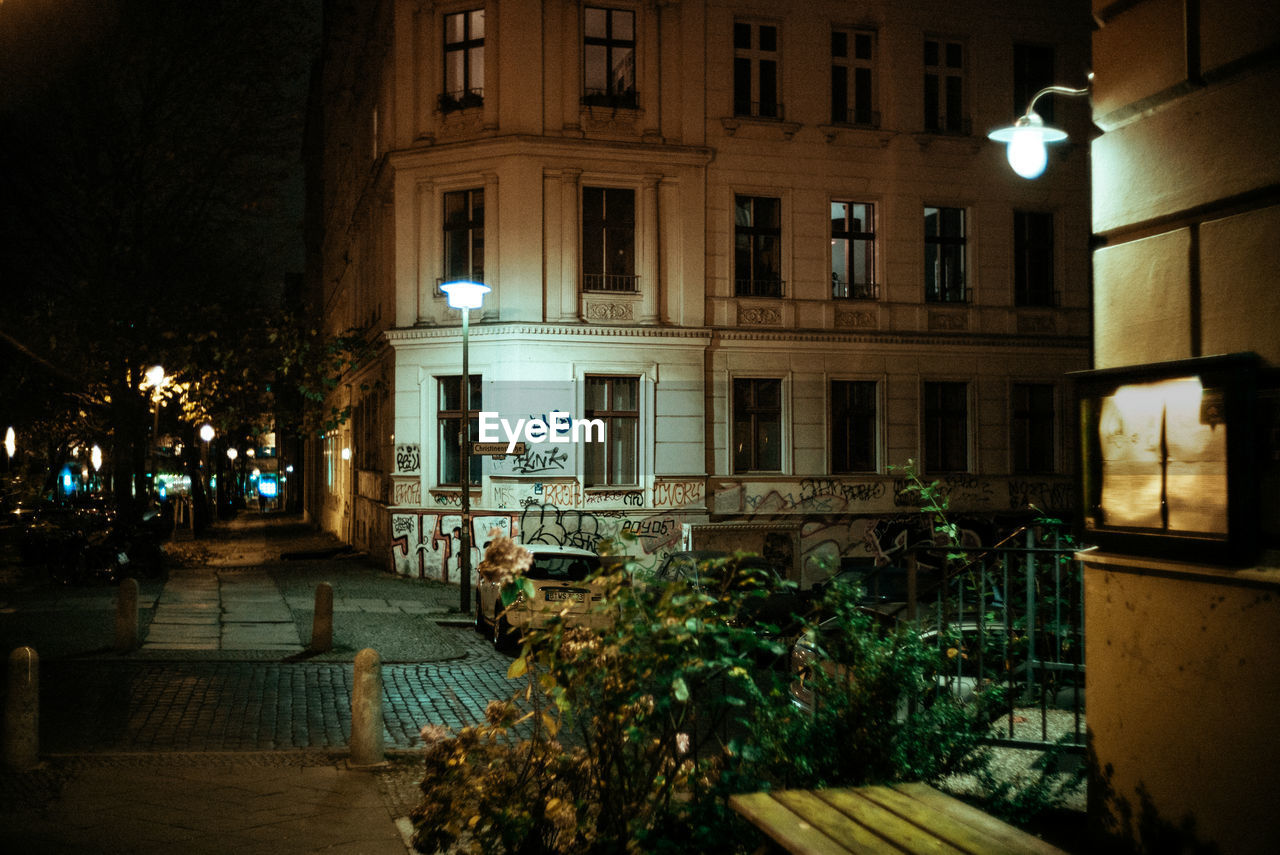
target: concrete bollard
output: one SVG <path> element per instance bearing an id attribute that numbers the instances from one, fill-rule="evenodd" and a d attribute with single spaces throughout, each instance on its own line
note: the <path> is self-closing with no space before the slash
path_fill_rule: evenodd
<path id="1" fill-rule="evenodd" d="M 329 582 L 322 582 L 317 585 L 314 604 L 312 634 L 309 650 L 316 653 L 326 652 L 332 649 L 333 635 L 333 589 Z"/>
<path id="2" fill-rule="evenodd" d="M 117 598 L 115 633 L 115 650 L 119 652 L 130 652 L 138 646 L 139 632 L 139 614 L 138 610 L 139 586 L 136 579 L 126 578 L 120 582 Z"/>
<path id="3" fill-rule="evenodd" d="M 8 661 L 7 692 L 5 703 L 3 745 L 6 765 L 14 771 L 28 771 L 39 766 L 39 656 L 32 647 L 21 647 L 12 651 Z"/>
<path id="4" fill-rule="evenodd" d="M 382 700 L 382 679 L 380 655 L 373 648 L 366 648 L 358 653 L 355 659 L 352 699 L 352 716 L 350 746 L 350 764 L 357 766 L 370 766 L 384 762 L 384 750 Z"/>

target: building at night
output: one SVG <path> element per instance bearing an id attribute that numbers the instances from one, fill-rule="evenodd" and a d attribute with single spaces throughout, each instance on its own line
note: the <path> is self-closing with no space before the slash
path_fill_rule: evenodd
<path id="1" fill-rule="evenodd" d="M 475 439 L 508 439 L 502 431 L 479 437 L 479 418 L 601 422 L 605 441 L 552 443 L 524 433 L 525 453 L 473 455 L 469 468 L 476 562 L 493 528 L 535 541 L 591 546 L 629 532 L 628 549 L 647 567 L 677 548 L 716 546 L 767 551 L 807 583 L 843 557 L 886 557 L 906 544 L 901 470 L 908 460 L 949 490 L 952 509 L 981 526 L 1075 504 L 1073 401 L 1064 373 L 1091 367 L 1089 113 L 1078 105 L 1042 98 L 1038 112 L 1069 130 L 1073 141 L 1055 148 L 1046 176 L 1032 183 L 1015 176 L 985 132 L 1020 112 L 1044 84 L 1085 81 L 1092 23 L 1087 4 L 966 0 L 910 3 L 677 0 L 330 1 L 316 119 L 321 149 L 311 282 L 325 330 L 365 329 L 378 355 L 345 378 L 328 404 L 351 413 L 313 452 L 307 509 L 315 521 L 410 576 L 457 580 L 463 328 L 439 287 L 453 280 L 481 281 L 492 290 L 469 320 L 470 412 Z"/>

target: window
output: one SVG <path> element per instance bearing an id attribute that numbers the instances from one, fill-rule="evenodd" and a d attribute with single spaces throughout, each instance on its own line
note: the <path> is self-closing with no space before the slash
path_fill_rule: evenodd
<path id="1" fill-rule="evenodd" d="M 635 270 L 635 191 L 628 189 L 585 187 L 583 191 L 582 216 L 582 273 L 584 290 L 635 292 L 637 285 Z"/>
<path id="2" fill-rule="evenodd" d="M 482 189 L 460 191 L 444 193 L 444 262 L 443 281 L 470 281 L 484 283 L 484 195 Z"/>
<path id="3" fill-rule="evenodd" d="M 323 452 L 325 467 L 325 484 L 327 491 L 331 494 L 336 494 L 338 490 L 336 469 L 339 457 L 338 446 L 339 439 L 337 430 L 324 433 Z"/>
<path id="4" fill-rule="evenodd" d="M 769 197 L 735 196 L 735 295 L 740 296 L 780 297 L 782 293 L 781 264 L 781 199 Z"/>
<path id="5" fill-rule="evenodd" d="M 965 211 L 959 208 L 939 207 L 925 207 L 925 300 L 932 302 L 967 302 L 968 298 L 965 270 L 966 240 L 965 221 Z"/>
<path id="6" fill-rule="evenodd" d="M 737 21 L 734 25 L 734 115 L 767 118 L 781 118 L 781 106 L 778 100 L 778 30 L 777 26 Z"/>
<path id="7" fill-rule="evenodd" d="M 968 385 L 963 382 L 925 382 L 924 387 L 924 440 L 923 459 L 925 471 L 929 473 L 964 472 L 968 470 Z"/>
<path id="8" fill-rule="evenodd" d="M 1023 115 L 1035 94 L 1044 88 L 1054 84 L 1055 57 L 1053 48 L 1033 45 L 1014 45 L 1014 117 Z M 1051 124 L 1054 116 L 1053 106 L 1053 96 L 1047 95 L 1036 104 L 1036 111 L 1047 124 Z"/>
<path id="9" fill-rule="evenodd" d="M 877 384 L 873 381 L 831 381 L 831 472 L 836 473 L 871 472 L 877 470 Z"/>
<path id="10" fill-rule="evenodd" d="M 925 40 L 924 47 L 924 126 L 926 131 L 954 133 L 966 133 L 963 84 L 964 66 L 964 46 L 959 42 L 936 40 Z"/>
<path id="11" fill-rule="evenodd" d="M 782 380 L 776 379 L 735 378 L 732 383 L 733 395 L 733 471 L 737 473 L 759 471 L 782 471 L 781 439 L 782 417 Z"/>
<path id="12" fill-rule="evenodd" d="M 484 9 L 479 9 L 444 15 L 444 91 L 440 97 L 440 108 L 443 113 L 482 105 L 484 85 Z"/>
<path id="13" fill-rule="evenodd" d="M 1053 306 L 1057 303 L 1054 285 L 1054 230 L 1052 213 L 1040 212 L 1014 211 L 1015 306 Z"/>
<path id="14" fill-rule="evenodd" d="M 1055 469 L 1055 390 L 1052 384 L 1030 384 L 1016 383 L 1012 386 L 1011 443 L 1013 472 L 1019 474 L 1052 473 Z"/>
<path id="15" fill-rule="evenodd" d="M 875 33 L 868 31 L 849 31 L 837 30 L 832 32 L 831 59 L 831 122 L 837 124 L 852 124 L 878 126 L 879 117 L 874 108 L 872 75 L 875 61 Z"/>
<path id="16" fill-rule="evenodd" d="M 583 446 L 585 453 L 584 482 L 585 486 L 632 486 L 638 484 L 639 420 L 639 379 L 635 377 L 599 377 L 587 376 L 585 392 L 585 419 L 601 419 L 605 424 L 605 442 L 585 442 Z"/>
<path id="17" fill-rule="evenodd" d="M 437 418 L 439 431 L 438 483 L 442 485 L 460 485 L 460 465 L 461 449 L 459 444 L 462 413 L 461 390 L 461 376 L 438 378 L 439 397 Z M 469 439 L 475 441 L 478 437 L 478 422 L 482 404 L 481 377 L 471 374 L 468 392 Z M 472 454 L 469 458 L 469 483 L 480 484 L 482 457 Z"/>
<path id="18" fill-rule="evenodd" d="M 636 108 L 638 103 L 636 90 L 635 15 L 634 11 L 586 7 L 584 11 L 584 104 L 614 107 Z"/>
<path id="19" fill-rule="evenodd" d="M 875 280 L 875 253 L 874 206 L 867 203 L 832 201 L 831 206 L 831 281 L 834 299 L 875 299 L 877 295 Z"/>

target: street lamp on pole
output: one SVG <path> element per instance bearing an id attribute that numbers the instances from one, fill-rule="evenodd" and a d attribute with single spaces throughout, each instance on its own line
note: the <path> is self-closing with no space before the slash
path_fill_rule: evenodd
<path id="1" fill-rule="evenodd" d="M 148 386 L 151 388 L 153 427 L 148 458 L 150 462 L 151 476 L 151 488 L 154 495 L 157 491 L 158 473 L 158 449 L 159 439 L 158 426 L 159 410 L 163 396 L 163 389 L 169 381 L 164 369 L 161 365 L 154 365 L 145 374 L 144 388 Z"/>
<path id="2" fill-rule="evenodd" d="M 478 283 L 462 281 L 442 284 L 441 290 L 446 295 L 448 306 L 461 311 L 462 333 L 461 414 L 459 436 L 460 454 L 461 513 L 459 571 L 460 575 L 460 609 L 463 615 L 470 614 L 471 560 L 470 476 L 469 385 L 469 310 L 482 307 L 484 295 L 491 290 L 488 286 Z"/>

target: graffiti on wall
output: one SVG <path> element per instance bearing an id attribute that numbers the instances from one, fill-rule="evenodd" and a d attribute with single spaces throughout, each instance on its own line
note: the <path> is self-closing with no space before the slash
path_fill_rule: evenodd
<path id="1" fill-rule="evenodd" d="M 393 566 L 397 574 L 417 578 L 457 583 L 460 574 L 461 514 L 420 512 L 391 515 L 391 546 Z M 494 531 L 510 536 L 517 534 L 514 519 L 508 515 L 477 514 L 472 517 L 472 567 L 477 566 Z"/>
<path id="2" fill-rule="evenodd" d="M 416 443 L 408 443 L 395 445 L 395 474 L 412 474 L 420 472 L 421 464 L 420 446 Z"/>

